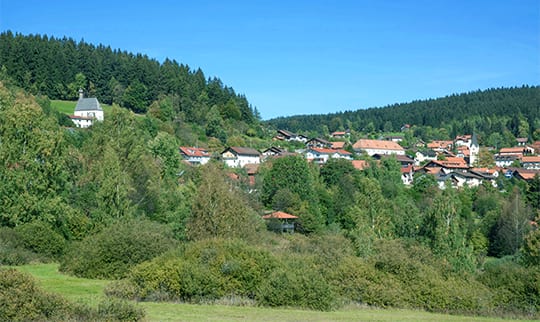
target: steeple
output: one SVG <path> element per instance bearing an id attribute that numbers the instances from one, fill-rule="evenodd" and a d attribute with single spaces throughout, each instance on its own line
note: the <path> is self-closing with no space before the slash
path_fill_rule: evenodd
<path id="1" fill-rule="evenodd" d="M 79 94 L 79 100 L 83 99 L 84 97 L 84 91 L 81 89 L 80 88 L 78 92 Z"/>

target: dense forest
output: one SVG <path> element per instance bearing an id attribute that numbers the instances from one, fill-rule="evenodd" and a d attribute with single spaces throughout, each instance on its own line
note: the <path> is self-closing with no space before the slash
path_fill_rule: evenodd
<path id="1" fill-rule="evenodd" d="M 170 96 L 174 103 L 171 110 L 162 111 L 162 118 L 170 118 L 181 114 L 185 120 L 199 124 L 210 122 L 213 116 L 206 112 L 216 109 L 223 117 L 243 121 L 249 124 L 257 122 L 259 115 L 255 108 L 250 106 L 245 96 L 237 94 L 231 87 L 227 87 L 217 78 L 206 78 L 201 69 L 191 70 L 189 66 L 167 59 L 162 63 L 145 55 L 130 53 L 102 45 L 94 46 L 83 41 L 77 42 L 70 38 L 59 39 L 47 36 L 14 34 L 9 31 L 0 34 L 0 63 L 10 77 L 19 86 L 33 94 L 45 95 L 51 99 L 75 99 L 79 88 L 84 89 L 88 97 L 96 97 L 102 102 L 108 104 L 116 103 L 137 113 L 145 113 L 151 103 L 165 96 Z"/>
<path id="2" fill-rule="evenodd" d="M 453 95 L 442 98 L 416 101 L 377 108 L 320 115 L 303 115 L 277 118 L 267 121 L 267 124 L 280 129 L 287 129 L 298 132 L 310 132 L 317 128 L 322 135 L 324 129 L 331 132 L 341 130 L 353 130 L 367 133 L 382 132 L 399 132 L 402 126 L 406 124 L 417 127 L 416 137 L 421 137 L 425 140 L 436 139 L 448 139 L 464 133 L 476 132 L 486 139 L 493 134 L 500 137 L 493 137 L 492 141 L 502 140 L 504 136 L 525 137 L 540 140 L 540 86 L 524 86 L 519 88 L 507 88 L 493 89 Z M 435 134 L 430 134 L 430 129 L 445 129 Z"/>
<path id="3" fill-rule="evenodd" d="M 459 314 L 538 318 L 540 313 L 540 177 L 527 182 L 500 176 L 497 188 L 488 183 L 475 188 L 439 189 L 433 176 L 419 175 L 411 187 L 403 186 L 399 164 L 393 157 L 379 162 L 368 160 L 371 166 L 360 172 L 347 160 L 333 159 L 320 168 L 300 156 L 281 157 L 261 164 L 253 185 L 248 184 L 246 169 L 230 169 L 217 160 L 196 168 L 182 163 L 177 146 L 199 142 L 218 148 L 233 142 L 270 146 L 274 132 L 266 132 L 243 96 L 176 63 L 172 70 L 188 72 L 167 78 L 171 83 L 199 84 L 196 90 L 181 86 L 172 91 L 160 92 L 158 82 L 146 82 L 138 66 L 131 75 L 115 74 L 125 91 L 137 80 L 157 96 L 147 96 L 142 108 L 133 108 L 125 99 L 140 92 L 110 98 L 113 106 L 105 118 L 88 129 L 66 128 L 63 117 L 51 107 L 51 98 L 70 98 L 70 83 L 84 79 L 87 91 L 106 96 L 111 93 L 104 87 L 97 93 L 99 75 L 93 75 L 84 66 L 89 56 L 110 52 L 106 48 L 37 36 L 23 36 L 4 33 L 1 40 L 0 113 L 0 265 L 16 265 L 41 261 L 58 261 L 62 272 L 83 277 L 115 280 L 106 289 L 107 297 L 141 301 L 178 301 L 192 303 L 216 303 L 225 298 L 240 305 L 285 306 L 329 311 L 351 304 L 405 308 Z M 55 79 L 35 81 L 43 61 L 37 60 L 25 67 L 6 47 L 38 51 L 68 43 L 74 46 L 72 58 L 73 69 L 64 82 Z M 57 320 L 83 319 L 79 315 L 100 314 L 77 306 L 66 308 L 55 298 L 49 312 L 33 311 L 35 321 L 51 319 L 51 312 L 66 314 Z M 0 291 L 11 288 L 7 294 L 27 294 L 29 281 L 13 272 L 0 269 Z M 163 65 L 142 56 L 110 51 L 119 60 L 110 63 L 110 71 L 118 71 L 135 62 L 151 64 L 159 77 Z M 276 210 L 297 215 L 295 234 L 281 233 L 276 222 L 263 220 L 261 215 Z M 510 106 L 520 106 L 519 127 L 534 136 L 538 115 L 515 97 Z M 492 93 L 515 92 L 538 93 L 538 87 L 494 91 Z M 16 320 L 18 310 L 0 311 L 0 319 Z M 46 92 L 51 82 L 66 90 L 66 97 L 54 91 Z M 516 113 L 502 113 L 493 118 L 512 121 Z M 141 314 L 126 304 L 122 308 L 140 319 Z M 117 305 L 111 302 L 105 306 L 112 311 Z M 28 302 L 24 309 L 35 310 Z"/>

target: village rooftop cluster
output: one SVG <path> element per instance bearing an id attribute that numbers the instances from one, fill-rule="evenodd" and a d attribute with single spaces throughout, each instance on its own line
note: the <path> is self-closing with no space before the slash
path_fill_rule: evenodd
<path id="1" fill-rule="evenodd" d="M 540 140 L 529 144 L 527 139 L 521 138 L 517 139 L 516 146 L 511 148 L 501 148 L 494 156 L 493 167 L 478 167 L 480 148 L 475 134 L 461 135 L 450 141 L 419 142 L 414 146 L 415 155 L 407 155 L 405 148 L 399 144 L 403 138 L 399 136 L 393 136 L 380 139 L 360 139 L 351 145 L 347 140 L 349 131 L 338 131 L 330 134 L 331 141 L 321 138 L 310 138 L 285 130 L 278 130 L 273 142 L 287 141 L 304 143 L 304 148 L 292 152 L 282 148 L 277 144 L 262 151 L 247 147 L 228 147 L 217 155 L 212 155 L 207 149 L 195 147 L 180 147 L 180 152 L 186 162 L 192 165 L 206 164 L 213 157 L 224 162 L 229 168 L 246 168 L 249 176 L 255 176 L 258 165 L 269 159 L 293 155 L 302 155 L 309 162 L 323 166 L 329 159 L 337 158 L 349 160 L 357 170 L 362 170 L 369 166 L 368 159 L 380 160 L 384 158 L 395 158 L 401 165 L 401 179 L 405 185 L 412 185 L 416 173 L 434 175 L 440 188 L 445 188 L 448 183 L 453 187 L 476 187 L 486 181 L 495 186 L 499 176 L 512 177 L 527 181 L 533 179 L 536 174 L 540 175 Z"/>

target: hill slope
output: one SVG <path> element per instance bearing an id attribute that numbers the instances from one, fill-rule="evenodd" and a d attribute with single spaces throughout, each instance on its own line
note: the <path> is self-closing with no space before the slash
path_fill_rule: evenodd
<path id="1" fill-rule="evenodd" d="M 526 120 L 530 126 L 528 134 L 534 133 L 540 126 L 540 86 L 525 86 L 518 88 L 504 88 L 473 92 L 439 98 L 392 105 L 381 108 L 372 108 L 364 110 L 348 111 L 324 115 L 304 115 L 276 118 L 266 122 L 273 127 L 299 132 L 306 131 L 326 126 L 330 132 L 341 129 L 368 130 L 365 132 L 376 131 L 399 131 L 402 125 L 407 124 L 437 128 L 444 127 L 449 128 L 451 134 L 462 133 L 469 133 L 474 130 L 481 130 L 485 132 L 500 132 L 499 126 L 508 128 L 514 135 L 518 136 L 520 119 Z M 499 121 L 504 124 L 495 124 Z"/>

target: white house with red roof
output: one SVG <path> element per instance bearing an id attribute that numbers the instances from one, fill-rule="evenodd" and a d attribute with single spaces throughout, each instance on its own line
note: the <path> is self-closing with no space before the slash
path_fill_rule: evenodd
<path id="1" fill-rule="evenodd" d="M 405 155 L 405 149 L 395 142 L 391 141 L 382 140 L 360 139 L 353 146 L 354 151 L 358 153 L 365 153 L 371 156 L 376 154 L 385 155 L 397 154 L 395 155 Z"/>
<path id="2" fill-rule="evenodd" d="M 186 161 L 193 165 L 203 165 L 210 161 L 211 156 L 209 152 L 205 149 L 204 148 L 192 147 L 180 147 L 179 149 L 181 154 Z"/>
<path id="3" fill-rule="evenodd" d="M 318 164 L 323 164 L 327 162 L 331 158 L 340 158 L 350 160 L 352 160 L 352 154 L 345 150 L 339 150 L 324 148 L 317 148 L 313 147 L 307 149 L 306 154 L 306 159 L 311 162 Z"/>

